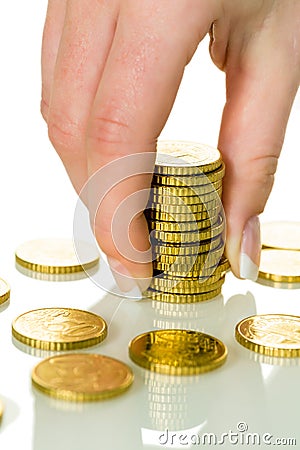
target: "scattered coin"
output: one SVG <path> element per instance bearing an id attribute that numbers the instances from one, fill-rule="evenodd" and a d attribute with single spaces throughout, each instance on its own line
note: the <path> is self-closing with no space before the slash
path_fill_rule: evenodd
<path id="1" fill-rule="evenodd" d="M 72 240 L 66 239 L 39 239 L 27 242 L 18 247 L 15 253 L 16 263 L 32 271 L 50 274 L 68 274 L 83 271 L 98 264 L 99 260 L 99 255 L 92 246 L 86 243 L 82 242 L 76 244 L 80 249 L 81 260 L 79 261 L 76 254 Z"/>
<path id="2" fill-rule="evenodd" d="M 124 393 L 131 385 L 133 381 L 133 374 L 130 368 L 124 363 L 116 359 L 107 356 L 96 354 L 86 354 L 65 354 L 51 357 L 42 361 L 33 369 L 32 376 L 32 382 L 34 387 L 46 394 L 57 399 L 80 402 L 103 400 Z"/>
<path id="3" fill-rule="evenodd" d="M 144 333 L 134 338 L 129 345 L 129 354 L 131 359 L 140 366 L 151 371 L 171 375 L 194 375 L 212 370 L 220 366 L 225 362 L 227 355 L 227 350 L 225 345 L 219 340 L 209 335 L 197 331 L 193 331 L 178 329 L 171 329 L 167 330 L 157 330 Z"/>
<path id="4" fill-rule="evenodd" d="M 300 222 L 276 221 L 278 222 L 263 223 L 261 227 L 261 239 L 263 247 L 282 249 L 291 250 L 300 250 Z"/>
<path id="5" fill-rule="evenodd" d="M 10 288 L 7 282 L 4 280 L 0 278 L 0 305 L 1 305 L 7 301 L 10 297 Z"/>
<path id="6" fill-rule="evenodd" d="M 267 356 L 276 357 L 300 357 L 300 316 L 277 314 L 253 315 L 244 319 L 237 324 L 235 333 L 236 339 L 243 346 L 253 351 Z"/>
<path id="7" fill-rule="evenodd" d="M 83 348 L 95 345 L 103 341 L 107 334 L 107 325 L 103 318 L 91 312 L 76 309 L 66 308 L 43 308 L 30 311 L 20 315 L 12 322 L 12 333 L 15 339 L 25 344 L 42 350 L 53 351 L 58 351 Z"/>
<path id="8" fill-rule="evenodd" d="M 259 278 L 265 280 L 269 280 L 274 282 L 285 283 L 300 283 L 300 252 L 291 250 L 263 249 L 261 253 L 261 259 L 259 271 Z"/>

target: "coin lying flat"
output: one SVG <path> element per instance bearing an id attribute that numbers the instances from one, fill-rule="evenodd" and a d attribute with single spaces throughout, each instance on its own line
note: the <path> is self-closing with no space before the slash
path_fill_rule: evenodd
<path id="1" fill-rule="evenodd" d="M 76 309 L 66 308 L 44 308 L 27 312 L 17 317 L 12 324 L 12 334 L 16 339 L 24 344 L 43 350 L 52 351 L 56 351 L 83 348 L 95 345 L 104 340 L 107 334 L 107 325 L 103 318 L 91 312 Z"/>
<path id="2" fill-rule="evenodd" d="M 144 296 L 153 300 L 170 304 L 192 304 L 206 301 L 211 300 L 217 297 L 221 294 L 221 287 L 217 289 L 209 292 L 190 294 L 186 293 L 182 294 L 163 292 L 155 290 L 149 289 L 144 293 Z"/>
<path id="3" fill-rule="evenodd" d="M 221 213 L 221 205 L 210 209 L 208 213 L 206 210 L 201 212 L 195 213 L 175 213 L 171 214 L 167 212 L 160 211 L 159 209 L 150 210 L 150 209 L 145 212 L 145 214 L 148 220 L 156 220 L 164 222 L 179 222 L 200 221 L 209 219 L 218 215 Z"/>
<path id="4" fill-rule="evenodd" d="M 224 177 L 225 173 L 225 166 L 223 162 L 217 169 L 211 171 L 201 175 L 190 176 L 172 175 L 158 174 L 154 173 L 153 178 L 153 183 L 157 185 L 172 186 L 179 187 L 198 186 L 205 185 L 219 181 Z"/>
<path id="5" fill-rule="evenodd" d="M 200 332 L 178 329 L 152 331 L 139 335 L 132 340 L 129 346 L 129 353 L 130 357 L 135 363 L 144 368 L 159 373 L 173 375 L 194 375 L 212 370 L 220 366 L 225 362 L 227 355 L 227 350 L 225 345 L 219 340 L 209 335 Z"/>
<path id="6" fill-rule="evenodd" d="M 186 187 L 164 186 L 156 185 L 152 183 L 152 187 L 151 192 L 156 195 L 173 196 L 183 197 L 194 196 L 201 196 L 212 192 L 217 190 L 222 189 L 222 180 L 221 180 L 208 184 L 198 186 Z"/>
<path id="7" fill-rule="evenodd" d="M 260 315 L 252 316 L 244 319 L 237 324 L 235 334 L 237 340 L 240 344 L 249 349 L 256 352 L 267 356 L 278 357 L 300 357 L 300 316 L 273 314 Z"/>
<path id="8" fill-rule="evenodd" d="M 279 221 L 277 222 L 263 223 L 261 227 L 261 239 L 263 247 L 282 249 L 293 250 L 300 250 L 300 222 L 295 222 Z"/>
<path id="9" fill-rule="evenodd" d="M 207 194 L 202 194 L 191 196 L 180 196 L 182 197 L 169 195 L 167 191 L 161 194 L 150 193 L 149 205 L 157 203 L 162 205 L 162 209 L 166 205 L 182 206 L 183 211 L 187 209 L 188 205 L 201 205 L 213 202 L 220 202 L 220 198 L 222 194 L 222 188 L 218 188 L 220 189 L 214 191 Z"/>
<path id="10" fill-rule="evenodd" d="M 300 252 L 298 251 L 287 250 L 267 249 L 263 249 L 261 253 L 261 260 L 259 270 L 259 278 L 275 282 L 286 283 L 300 283 Z"/>
<path id="11" fill-rule="evenodd" d="M 84 242 L 76 243 L 77 248 L 80 248 L 80 261 L 78 260 L 72 240 L 68 239 L 39 239 L 27 242 L 18 247 L 15 253 L 16 263 L 30 270 L 43 273 L 52 274 L 65 274 L 78 272 L 95 266 L 99 261 L 99 255 L 92 246 Z"/>
<path id="12" fill-rule="evenodd" d="M 103 400 L 123 393 L 130 387 L 133 381 L 133 374 L 130 368 L 122 362 L 113 358 L 97 354 L 84 354 L 65 354 L 48 358 L 39 363 L 33 370 L 32 375 L 32 382 L 34 387 L 46 394 L 52 397 L 68 401 L 75 401 L 79 402 Z"/>
<path id="13" fill-rule="evenodd" d="M 10 297 L 10 288 L 7 282 L 4 280 L 0 278 L 0 305 L 6 302 Z"/>
<path id="14" fill-rule="evenodd" d="M 201 174 L 199 167 L 202 172 L 210 172 L 220 166 L 222 162 L 220 152 L 215 148 L 205 145 L 197 143 L 185 141 L 159 141 L 157 147 L 157 154 L 155 166 L 155 172 L 158 173 L 170 175 L 186 175 Z"/>
<path id="15" fill-rule="evenodd" d="M 155 255 L 166 254 L 164 255 L 186 256 L 190 256 L 195 255 L 214 250 L 218 248 L 222 245 L 224 245 L 221 234 L 214 239 L 205 241 L 199 242 L 195 244 L 179 245 L 174 244 L 170 245 L 161 241 L 152 240 L 152 248 Z"/>

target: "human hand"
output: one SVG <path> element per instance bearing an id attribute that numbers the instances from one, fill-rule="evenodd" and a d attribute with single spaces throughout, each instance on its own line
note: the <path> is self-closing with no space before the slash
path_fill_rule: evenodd
<path id="1" fill-rule="evenodd" d="M 185 68 L 200 42 L 213 25 L 213 38 L 210 48 L 212 58 L 218 67 L 226 72 L 227 86 L 227 98 L 220 131 L 219 146 L 226 164 L 223 200 L 227 221 L 227 235 L 226 252 L 236 276 L 251 278 L 256 277 L 260 248 L 257 215 L 262 212 L 270 192 L 291 106 L 299 84 L 300 74 L 300 4 L 294 0 L 187 0 L 176 1 L 170 0 L 136 1 L 130 0 L 49 0 L 43 40 L 42 65 L 42 113 L 48 125 L 49 137 L 62 160 L 77 193 L 94 173 L 108 163 L 126 155 L 142 152 L 154 152 L 157 140 L 171 110 Z M 121 202 L 135 192 L 149 188 L 152 176 L 138 176 L 124 180 L 118 187 L 111 190 L 100 205 L 95 224 L 95 235 L 100 246 L 107 255 L 114 273 L 124 275 L 119 281 L 122 290 L 131 290 L 136 282 L 142 291 L 146 288 L 152 273 L 152 264 L 143 260 L 133 261 L 118 252 L 111 231 L 111 225 L 115 210 Z M 146 254 L 149 246 L 147 225 L 143 214 L 137 214 L 130 224 L 129 232 L 133 247 Z M 136 211 L 144 208 L 148 199 L 142 197 Z M 120 238 L 127 233 L 126 226 L 119 228 Z"/>

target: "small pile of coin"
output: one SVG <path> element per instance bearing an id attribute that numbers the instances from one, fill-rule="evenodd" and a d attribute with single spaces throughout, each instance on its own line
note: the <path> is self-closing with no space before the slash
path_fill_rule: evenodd
<path id="1" fill-rule="evenodd" d="M 189 142 L 163 141 L 158 144 L 156 162 L 148 205 L 145 213 L 148 223 L 153 252 L 153 260 L 154 276 L 150 286 L 144 295 L 155 300 L 176 303 L 191 303 L 211 299 L 220 294 L 225 278 L 225 274 L 228 269 L 228 261 L 223 257 L 224 245 L 225 220 L 220 198 L 222 194 L 222 180 L 225 170 L 224 164 L 218 150 L 208 146 Z"/>

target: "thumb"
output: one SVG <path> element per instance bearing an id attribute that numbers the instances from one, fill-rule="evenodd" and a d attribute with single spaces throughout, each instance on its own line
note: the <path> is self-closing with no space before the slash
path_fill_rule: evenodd
<path id="1" fill-rule="evenodd" d="M 226 174 L 224 180 L 223 202 L 227 221 L 227 231 L 226 254 L 231 264 L 232 270 L 237 277 L 257 280 L 261 246 L 258 214 L 262 213 L 272 188 L 274 177 L 290 111 L 299 83 L 299 61 L 297 66 L 290 50 L 283 44 L 280 49 L 271 41 L 271 46 L 263 50 L 256 48 L 243 55 L 243 62 L 227 69 L 227 101 L 224 109 L 219 139 L 219 147 L 226 165 Z"/>

